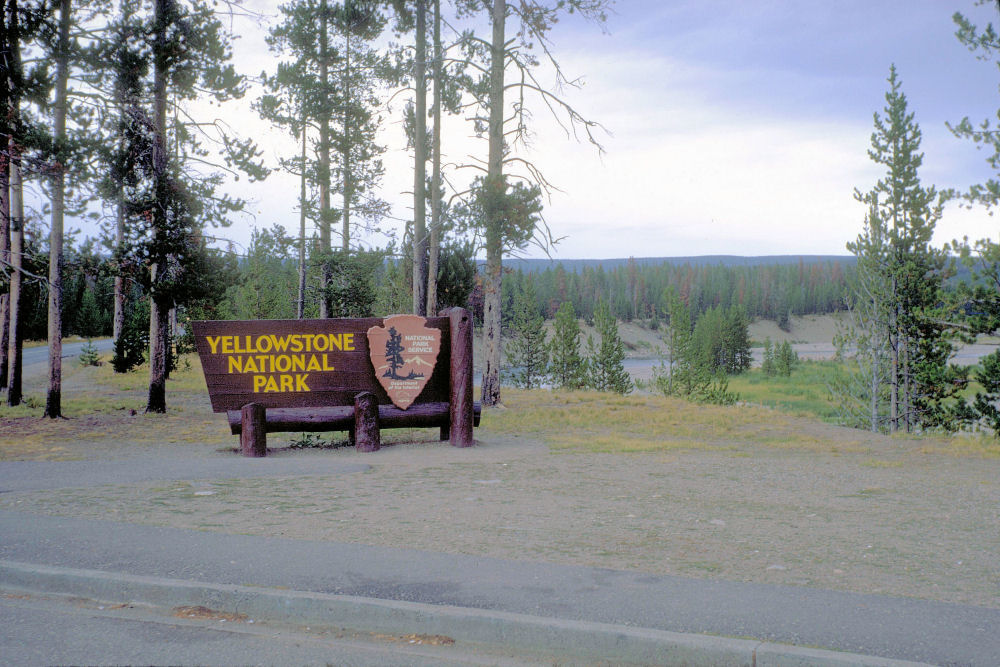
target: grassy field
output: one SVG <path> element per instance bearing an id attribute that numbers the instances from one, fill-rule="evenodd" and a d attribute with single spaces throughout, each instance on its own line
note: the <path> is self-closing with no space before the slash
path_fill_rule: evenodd
<path id="1" fill-rule="evenodd" d="M 593 392 L 568 392 L 505 390 L 504 409 L 491 411 L 483 418 L 484 433 L 539 438 L 554 451 L 575 450 L 608 453 L 691 451 L 695 450 L 722 451 L 746 455 L 761 448 L 807 452 L 854 453 L 873 452 L 885 446 L 905 447 L 910 451 L 934 452 L 963 457 L 1000 458 L 1000 442 L 990 436 L 929 434 L 886 436 L 834 425 L 815 419 L 814 410 L 832 412 L 832 403 L 815 389 L 817 397 L 795 400 L 793 387 L 802 380 L 793 380 L 758 390 L 756 405 L 748 400 L 734 406 L 699 405 L 677 398 L 648 395 L 618 396 Z M 780 407 L 769 407 L 768 401 Z"/>
<path id="2" fill-rule="evenodd" d="M 759 369 L 754 369 L 729 379 L 730 391 L 737 393 L 742 401 L 753 404 L 771 407 L 790 414 L 813 417 L 835 424 L 839 413 L 830 388 L 836 377 L 844 373 L 843 363 L 831 361 L 805 361 L 800 363 L 790 377 L 768 377 Z"/>
<path id="3" fill-rule="evenodd" d="M 836 423 L 837 408 L 828 386 L 844 366 L 832 361 L 802 361 L 790 377 L 766 377 L 758 368 L 730 379 L 730 389 L 741 397 L 738 406 L 697 405 L 680 399 L 645 393 L 622 396 L 592 392 L 519 391 L 506 387 L 504 391 L 504 408 L 488 412 L 483 422 L 483 434 L 535 436 L 555 450 L 578 448 L 603 452 L 642 452 L 687 449 L 732 449 L 748 443 L 770 447 L 809 449 L 851 449 L 871 434 L 846 428 L 838 429 L 834 437 L 822 429 Z M 15 408 L 0 404 L 0 459 L 43 458 L 78 458 L 67 445 L 72 442 L 115 438 L 125 428 L 134 446 L 207 443 L 219 447 L 233 447 L 235 441 L 224 426 L 224 419 L 210 412 L 203 375 L 196 355 L 184 355 L 168 383 L 168 414 L 144 415 L 148 375 L 146 367 L 125 375 L 114 374 L 109 363 L 87 368 L 75 363 L 64 363 L 63 407 L 66 420 L 43 420 L 45 378 L 35 378 L 25 386 L 25 403 Z M 941 451 L 950 449 L 990 457 L 1000 455 L 1000 447 L 995 439 L 984 436 L 925 435 L 893 438 Z M 305 440 L 301 434 L 271 436 L 272 448 Z M 317 435 L 311 439 L 327 444 L 343 439 L 334 434 Z M 410 436 L 407 432 L 387 431 L 389 441 L 401 442 Z"/>

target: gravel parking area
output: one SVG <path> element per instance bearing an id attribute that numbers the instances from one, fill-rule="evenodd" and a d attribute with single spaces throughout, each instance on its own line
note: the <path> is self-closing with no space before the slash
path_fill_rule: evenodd
<path id="1" fill-rule="evenodd" d="M 229 451 L 188 445 L 160 446 L 155 451 L 189 463 L 187 473 L 173 469 L 169 479 L 124 484 L 98 478 L 53 489 L 0 494 L 1 509 L 231 533 L 359 543 L 730 580 L 788 584 L 1000 607 L 1000 460 L 904 448 L 880 437 L 822 451 L 785 450 L 755 446 L 656 453 L 607 454 L 568 450 L 553 451 L 539 442 L 490 434 L 486 427 L 477 447 L 461 451 L 434 440 L 390 446 L 375 454 L 360 454 L 348 449 L 320 451 L 278 450 L 261 464 L 273 463 L 275 475 L 226 476 L 213 464 L 210 478 L 200 473 L 207 459 L 238 459 Z M 319 457 L 328 464 L 368 464 L 348 474 L 311 474 L 285 464 L 294 457 Z M 77 442 L 91 460 L 100 459 L 100 442 Z M 833 440 L 845 430 L 803 422 L 803 428 L 825 430 Z M 141 458 L 129 458 L 129 466 L 150 466 Z M 117 459 L 117 445 L 108 445 L 108 460 Z"/>

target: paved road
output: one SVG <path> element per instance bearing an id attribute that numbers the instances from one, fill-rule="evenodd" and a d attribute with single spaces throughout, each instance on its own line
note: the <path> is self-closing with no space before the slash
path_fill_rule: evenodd
<path id="1" fill-rule="evenodd" d="M 405 601 L 680 632 L 756 638 L 764 641 L 819 647 L 898 659 L 944 664 L 993 666 L 1000 662 L 1000 610 L 883 596 L 853 594 L 805 588 L 690 579 L 593 568 L 522 562 L 358 545 L 222 534 L 125 524 L 109 521 L 79 520 L 0 511 L 0 559 L 176 580 L 275 588 Z"/>
<path id="2" fill-rule="evenodd" d="M 32 374 L 46 372 L 49 352 L 49 346 L 39 346 L 25 347 L 22 351 L 22 373 L 26 380 Z M 63 343 L 61 356 L 64 360 L 79 357 L 87 342 L 81 342 Z M 94 348 L 100 352 L 105 352 L 113 349 L 113 341 L 107 338 L 92 341 Z"/>
<path id="3" fill-rule="evenodd" d="M 477 646 L 417 644 L 404 637 L 379 637 L 365 634 L 324 632 L 317 628 L 294 627 L 266 622 L 247 623 L 217 618 L 196 619 L 178 618 L 138 607 L 113 608 L 81 601 L 12 596 L 0 600 L 0 616 L 4 621 L 0 626 L 0 665 L 18 666 L 80 664 L 189 664 L 193 665 L 332 664 L 348 667 L 356 665 L 410 665 L 416 667 L 475 665 L 523 665 L 532 663 L 486 652 L 486 648 Z"/>

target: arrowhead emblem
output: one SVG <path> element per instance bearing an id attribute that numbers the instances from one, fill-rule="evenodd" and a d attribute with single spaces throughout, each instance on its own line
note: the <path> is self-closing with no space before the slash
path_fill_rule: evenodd
<path id="1" fill-rule="evenodd" d="M 370 358 L 375 371 L 375 375 L 394 405 L 405 410 L 415 401 L 431 377 L 435 367 L 441 343 L 441 329 L 426 327 L 426 319 L 417 315 L 395 315 L 384 319 L 384 325 L 370 328 L 367 332 Z"/>

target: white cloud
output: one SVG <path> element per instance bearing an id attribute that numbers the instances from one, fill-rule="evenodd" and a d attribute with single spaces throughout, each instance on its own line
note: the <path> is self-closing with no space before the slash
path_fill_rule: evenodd
<path id="1" fill-rule="evenodd" d="M 844 245 L 860 231 L 865 209 L 852 199 L 853 188 L 868 189 L 881 174 L 867 156 L 873 111 L 882 109 L 888 55 L 894 48 L 909 53 L 913 46 L 879 44 L 870 58 L 859 54 L 872 27 L 854 31 L 855 19 L 841 17 L 836 39 L 823 42 L 812 59 L 791 50 L 774 54 L 767 31 L 776 28 L 764 18 L 786 15 L 771 4 L 750 30 L 738 11 L 727 14 L 725 30 L 716 32 L 706 24 L 701 0 L 667 14 L 630 15 L 622 5 L 618 34 L 602 35 L 590 26 L 556 36 L 556 50 L 567 73 L 586 77 L 583 89 L 565 91 L 568 101 L 587 117 L 601 122 L 613 134 L 600 137 L 608 151 L 602 158 L 592 146 L 569 139 L 543 108 L 535 108 L 535 136 L 528 154 L 558 188 L 545 212 L 554 235 L 568 237 L 555 249 L 558 257 L 587 257 L 734 254 L 846 253 Z M 934 70 L 904 62 L 903 80 L 924 131 L 925 183 L 962 188 L 988 175 L 983 155 L 949 134 L 942 119 L 982 114 L 963 100 L 953 112 L 943 107 Z M 280 223 L 292 232 L 298 228 L 298 180 L 278 172 L 262 184 L 234 183 L 234 193 L 252 199 L 257 221 L 243 219 L 223 233 L 245 243 L 251 227 Z M 412 158 L 405 150 L 397 119 L 403 105 L 397 102 L 382 136 L 388 149 L 382 196 L 392 202 L 396 219 L 411 216 Z M 268 159 L 295 154 L 298 142 L 256 118 L 247 103 L 224 108 L 230 123 L 260 141 Z M 941 243 L 963 235 L 988 236 L 997 225 L 983 213 L 950 206 L 935 238 Z M 275 66 L 260 32 L 247 28 L 237 45 L 236 62 L 241 71 L 255 74 Z M 485 157 L 485 143 L 470 138 L 471 126 L 453 118 L 445 139 L 446 160 L 465 163 L 470 152 Z M 816 18 L 774 42 L 788 49 L 807 47 L 821 19 Z M 936 5 L 923 3 L 924 24 L 938 26 L 945 41 L 952 30 Z M 711 39 L 732 42 L 718 58 L 694 57 L 712 52 Z M 919 54 L 926 62 L 943 45 L 926 38 Z M 661 42 L 648 37 L 658 31 L 657 20 L 664 21 Z M 473 174 L 467 170 L 454 175 L 458 182 L 466 182 Z M 925 119 L 918 115 L 926 108 L 938 115 Z M 403 223 L 391 219 L 387 225 L 401 231 Z M 969 84 L 975 90 L 985 90 L 977 79 Z"/>

